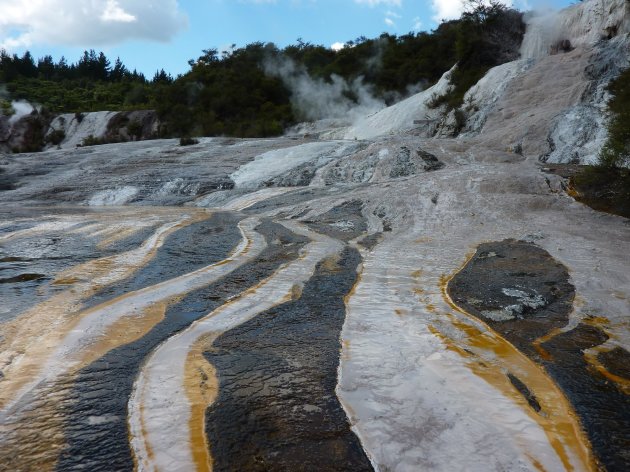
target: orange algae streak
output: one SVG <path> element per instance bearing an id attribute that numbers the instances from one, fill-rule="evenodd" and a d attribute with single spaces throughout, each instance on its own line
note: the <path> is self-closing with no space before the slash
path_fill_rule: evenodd
<path id="1" fill-rule="evenodd" d="M 218 381 L 214 367 L 206 360 L 203 354 L 206 350 L 210 349 L 213 342 L 221 333 L 209 333 L 196 341 L 189 353 L 186 360 L 184 381 L 186 393 L 191 407 L 191 416 L 189 424 L 190 436 L 190 443 L 193 460 L 196 466 L 196 470 L 200 472 L 211 472 L 213 468 L 213 462 L 210 452 L 210 448 L 205 429 L 205 411 L 215 400 L 218 394 Z"/>
<path id="2" fill-rule="evenodd" d="M 443 340 L 450 349 L 467 358 L 477 358 L 476 353 L 492 353 L 493 359 L 489 366 L 486 362 L 471 362 L 469 366 L 473 372 L 507 396 L 517 402 L 543 429 L 566 470 L 571 471 L 575 470 L 571 457 L 578 461 L 582 470 L 597 471 L 597 464 L 591 450 L 590 445 L 568 400 L 542 367 L 538 365 L 519 351 L 515 346 L 503 338 L 485 323 L 467 312 L 454 303 L 447 291 L 448 284 L 453 277 L 466 266 L 475 253 L 472 253 L 461 268 L 450 277 L 443 275 L 440 279 L 440 287 L 445 302 L 454 310 L 468 319 L 466 323 L 452 314 L 446 314 L 452 325 L 466 336 L 456 343 L 432 327 L 432 332 Z M 535 396 L 541 407 L 541 412 L 537 413 L 531 408 L 521 394 L 517 391 L 504 373 L 510 371 L 526 384 L 528 388 Z"/>
<path id="3" fill-rule="evenodd" d="M 532 344 L 534 348 L 541 357 L 542 358 L 547 361 L 553 361 L 553 356 L 546 350 L 541 345 L 545 343 L 558 336 L 562 334 L 572 328 L 561 327 L 563 328 L 555 328 L 545 335 L 533 341 Z"/>
<path id="4" fill-rule="evenodd" d="M 166 237 L 182 228 L 209 218 L 212 214 L 205 211 L 196 211 L 189 217 L 161 233 L 155 242 L 137 264 L 124 264 L 124 253 L 105 257 L 80 264 L 57 275 L 53 284 L 67 286 L 66 290 L 40 303 L 15 319 L 0 326 L 0 367 L 5 375 L 3 388 L 0 392 L 0 408 L 4 408 L 22 387 L 37 376 L 51 354 L 79 322 L 99 306 L 81 312 L 81 304 L 103 288 L 111 284 L 129 277 L 153 259 Z M 112 347 L 122 344 L 116 339 L 112 339 Z M 97 280 L 106 277 L 102 282 Z"/>
<path id="5" fill-rule="evenodd" d="M 102 334 L 98 340 L 86 348 L 82 356 L 81 366 L 77 367 L 77 370 L 83 366 L 87 366 L 104 355 L 111 350 L 123 345 L 131 343 L 141 338 L 145 335 L 157 324 L 164 319 L 168 306 L 177 302 L 182 298 L 181 297 L 174 297 L 166 301 L 161 301 L 144 308 L 141 314 L 135 314 L 132 316 L 124 316 L 107 328 L 106 332 Z M 100 304 L 98 308 L 104 307 Z"/>

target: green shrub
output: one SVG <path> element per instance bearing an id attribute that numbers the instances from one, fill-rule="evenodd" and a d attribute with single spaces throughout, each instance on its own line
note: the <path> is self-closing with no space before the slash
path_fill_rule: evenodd
<path id="1" fill-rule="evenodd" d="M 101 138 L 96 137 L 92 135 L 90 135 L 83 139 L 83 140 L 79 147 L 92 146 L 97 145 L 106 144 L 106 141 Z"/>
<path id="2" fill-rule="evenodd" d="M 610 115 L 608 130 L 608 139 L 600 155 L 600 165 L 615 168 L 630 167 L 630 69 L 627 69 L 616 79 L 609 84 L 608 89 L 611 94 L 611 98 L 608 104 Z"/>
<path id="3" fill-rule="evenodd" d="M 609 136 L 600 154 L 598 164 L 594 166 L 584 166 L 571 180 L 574 196 L 579 200 L 598 210 L 610 212 L 630 218 L 630 68 L 610 83 L 608 88 L 611 94 L 611 98 L 608 104 L 608 109 L 610 114 L 608 128 Z"/>
<path id="4" fill-rule="evenodd" d="M 127 131 L 130 137 L 137 140 L 142 138 L 143 126 L 141 122 L 137 120 L 134 120 L 127 125 Z"/>
<path id="5" fill-rule="evenodd" d="M 64 130 L 60 129 L 58 130 L 54 130 L 50 133 L 47 135 L 45 140 L 47 144 L 58 145 L 65 139 L 66 135 Z"/>
<path id="6" fill-rule="evenodd" d="M 180 146 L 185 146 L 194 145 L 199 143 L 199 140 L 189 137 L 181 137 L 180 140 Z"/>

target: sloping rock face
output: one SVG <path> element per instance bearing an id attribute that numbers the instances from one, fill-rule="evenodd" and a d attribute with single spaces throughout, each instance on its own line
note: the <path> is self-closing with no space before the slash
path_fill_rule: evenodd
<path id="1" fill-rule="evenodd" d="M 58 143 L 49 145 L 49 147 L 71 148 L 86 144 L 98 144 L 153 139 L 158 138 L 159 121 L 155 112 L 151 110 L 139 110 L 128 112 L 113 112 L 105 111 L 89 113 L 64 114 L 57 116 L 51 123 L 46 137 L 52 136 L 57 132 L 64 138 Z"/>
<path id="2" fill-rule="evenodd" d="M 490 73 L 474 92 L 492 102 L 466 138 L 413 137 L 406 126 L 377 128 L 398 111 L 412 116 L 413 100 L 364 121 L 365 140 L 202 138 L 198 144 L 183 147 L 175 140 L 155 140 L 25 153 L 0 160 L 0 471 L 39 470 L 225 470 L 532 471 L 630 471 L 630 331 L 628 323 L 630 233 L 626 219 L 592 210 L 567 196 L 560 176 L 541 173 L 537 157 L 546 150 L 551 123 L 570 107 L 583 102 L 597 69 L 589 69 L 596 51 L 609 51 L 617 36 L 591 46 L 560 44 L 554 54 L 522 59 Z M 75 138 L 92 130 L 106 133 L 113 114 L 86 116 L 83 123 L 65 123 Z M 592 0 L 571 8 L 570 12 L 600 11 Z M 145 120 L 132 115 L 120 118 L 120 123 Z"/>
<path id="3" fill-rule="evenodd" d="M 155 139 L 159 136 L 160 123 L 154 110 L 138 110 L 137 111 L 119 112 L 104 111 L 85 113 L 64 114 L 55 116 L 36 112 L 21 116 L 16 119 L 0 115 L 0 151 L 9 152 L 35 152 L 47 149 L 70 149 L 78 146 Z"/>
<path id="4" fill-rule="evenodd" d="M 484 146 L 518 149 L 526 155 L 532 155 L 544 161 L 559 163 L 594 163 L 606 138 L 606 104 L 609 98 L 606 87 L 630 62 L 630 3 L 624 0 L 603 1 L 589 0 L 559 12 L 534 14 L 528 18 L 528 30 L 521 49 L 522 61 L 503 65 L 513 73 L 503 73 L 504 80 L 499 83 L 499 95 L 490 107 L 482 105 L 480 110 L 469 117 L 468 126 L 471 131 L 467 136 L 476 134 Z M 483 80 L 466 97 L 473 102 L 483 102 L 484 89 L 496 97 L 497 80 L 488 80 L 488 87 L 481 87 Z M 487 78 L 498 74 L 494 71 L 490 71 Z M 480 121 L 485 124 L 479 129 Z"/>
<path id="5" fill-rule="evenodd" d="M 50 120 L 50 116 L 36 112 L 21 116 L 17 119 L 13 119 L 4 116 L 0 116 L 0 151 L 9 152 L 36 152 L 41 150 L 45 144 L 45 136 Z"/>
<path id="6" fill-rule="evenodd" d="M 527 29 L 518 59 L 493 68 L 466 94 L 462 108 L 448 112 L 443 108 L 431 108 L 431 98 L 445 93 L 449 87 L 451 70 L 434 86 L 406 100 L 362 120 L 344 131 L 344 137 L 364 139 L 378 136 L 408 134 L 425 137 L 449 137 L 455 135 L 478 142 L 480 147 L 498 150 L 510 150 L 545 161 L 561 163 L 594 163 L 606 138 L 606 104 L 609 98 L 606 85 L 630 64 L 630 3 L 625 0 L 587 0 L 561 11 L 526 15 Z"/>

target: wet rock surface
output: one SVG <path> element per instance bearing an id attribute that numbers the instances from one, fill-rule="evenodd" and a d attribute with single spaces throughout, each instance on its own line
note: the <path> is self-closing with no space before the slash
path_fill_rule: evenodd
<path id="1" fill-rule="evenodd" d="M 347 418 L 335 394 L 340 345 L 339 336 L 345 313 L 343 298 L 351 289 L 356 280 L 356 268 L 361 258 L 356 250 L 346 249 L 338 261 L 325 261 L 318 266 L 314 275 L 305 285 L 299 298 L 274 308 L 216 339 L 206 357 L 216 368 L 219 380 L 219 396 L 207 413 L 206 427 L 216 471 L 312 471 L 368 471 L 372 468 L 356 437 L 350 430 Z"/>
<path id="2" fill-rule="evenodd" d="M 295 259 L 306 241 L 303 237 L 295 235 L 282 226 L 265 220 L 257 229 L 265 236 L 269 245 L 254 262 L 244 265 L 220 281 L 193 292 L 168 308 L 164 320 L 156 325 L 151 331 L 137 341 L 113 350 L 97 361 L 82 370 L 70 395 L 70 403 L 66 409 L 65 438 L 67 446 L 61 454 L 58 463 L 58 470 L 73 470 L 85 467 L 95 471 L 130 470 L 134 468 L 128 439 L 127 418 L 127 405 L 135 379 L 144 359 L 163 341 L 201 317 L 206 315 L 238 294 L 269 276 L 282 264 Z M 227 237 L 231 232 L 218 233 L 214 237 L 214 243 L 222 247 L 224 257 L 236 241 Z M 221 258 L 220 254 L 214 254 L 212 259 L 208 258 L 208 264 Z"/>
<path id="3" fill-rule="evenodd" d="M 609 338 L 601 329 L 581 323 L 575 329 L 561 334 L 540 345 L 552 358 L 542 363 L 567 396 L 573 405 L 587 434 L 599 462 L 608 471 L 625 471 L 630 461 L 630 397 L 624 393 L 620 387 L 596 370 L 585 358 L 585 352 L 602 344 Z"/>
<path id="4" fill-rule="evenodd" d="M 3 302 L 0 308 L 0 323 L 14 318 L 35 305 L 44 297 L 49 297 L 66 289 L 66 284 L 55 282 L 55 275 L 73 266 L 102 257 L 109 256 L 138 247 L 149 235 L 153 228 L 147 228 L 105 247 L 99 246 L 98 241 L 78 231 L 56 230 L 52 229 L 43 234 L 34 234 L 29 237 L 5 240 L 0 243 L 0 298 Z M 13 230 L 27 229 L 32 225 L 27 220 L 42 214 L 42 210 L 28 209 L 21 212 L 25 222 L 9 228 Z M 95 223 L 96 219 L 91 219 L 89 209 L 83 212 L 85 219 L 71 229 L 79 230 Z M 7 214 L 0 210 L 0 218 Z M 53 215 L 49 215 L 50 221 L 55 221 Z M 35 278 L 28 274 L 39 274 Z M 59 212 L 59 216 L 63 216 L 63 212 Z"/>
<path id="5" fill-rule="evenodd" d="M 361 200 L 351 200 L 338 205 L 314 219 L 305 221 L 315 230 L 345 241 L 348 241 L 357 237 L 365 232 L 367 228 L 366 221 L 362 215 L 363 203 Z"/>
<path id="6" fill-rule="evenodd" d="M 448 284 L 448 292 L 454 302 L 470 313 L 479 317 L 507 339 L 529 354 L 534 354 L 531 342 L 552 330 L 566 325 L 576 291 L 570 281 L 567 269 L 543 249 L 530 242 L 511 240 L 505 241 L 481 244 L 475 254 L 462 270 L 455 275 Z"/>
<path id="7" fill-rule="evenodd" d="M 598 359 L 610 373 L 623 379 L 630 383 L 630 352 L 620 347 L 616 347 L 608 351 L 603 352 L 598 355 Z"/>
<path id="8" fill-rule="evenodd" d="M 109 286 L 93 296 L 84 307 L 95 306 L 108 300 L 132 291 L 138 290 L 166 280 L 180 276 L 226 258 L 242 237 L 237 226 L 242 217 L 236 214 L 219 212 L 214 214 L 207 220 L 187 226 L 168 236 L 163 244 L 149 263 L 141 268 L 133 277 L 118 284 Z"/>
<path id="9" fill-rule="evenodd" d="M 600 464 L 608 471 L 623 470 L 630 461 L 628 442 L 630 435 L 630 399 L 615 383 L 610 381 L 586 361 L 585 352 L 606 342 L 609 338 L 600 328 L 581 323 L 574 329 L 554 335 L 550 334 L 553 330 L 567 326 L 575 293 L 567 269 L 543 249 L 530 242 L 511 240 L 481 244 L 466 266 L 453 277 L 446 288 L 453 301 L 467 312 L 481 319 L 535 361 L 544 366 L 566 395 L 578 414 Z M 508 372 L 508 377 L 516 390 L 525 398 L 532 409 L 540 412 L 540 404 L 522 379 Z M 615 350 L 598 356 L 611 362 L 603 364 L 622 375 L 628 373 L 620 360 L 629 358 L 626 351 Z M 544 340 L 537 349 L 534 341 Z"/>

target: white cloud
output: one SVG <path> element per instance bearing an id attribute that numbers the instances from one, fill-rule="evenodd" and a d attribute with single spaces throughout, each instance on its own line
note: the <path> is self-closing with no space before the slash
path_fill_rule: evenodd
<path id="1" fill-rule="evenodd" d="M 336 42 L 332 44 L 330 48 L 335 51 L 338 51 L 344 48 L 345 46 L 345 44 L 340 42 Z"/>
<path id="2" fill-rule="evenodd" d="M 399 14 L 390 10 L 385 13 L 385 16 L 384 21 L 387 26 L 391 27 L 395 27 L 396 25 L 396 20 L 401 18 L 403 17 Z"/>
<path id="3" fill-rule="evenodd" d="M 353 0 L 358 4 L 362 4 L 367 5 L 371 7 L 374 7 L 380 5 L 385 5 L 401 7 L 402 5 L 402 0 Z"/>
<path id="4" fill-rule="evenodd" d="M 108 0 L 104 11 L 100 18 L 104 21 L 123 22 L 134 22 L 138 19 L 135 16 L 128 13 L 120 7 L 117 0 Z"/>
<path id="5" fill-rule="evenodd" d="M 413 28 L 412 26 L 413 31 L 419 31 L 422 27 L 423 25 L 421 20 L 420 17 L 415 17 L 413 20 Z"/>
<path id="6" fill-rule="evenodd" d="M 0 48 L 10 49 L 35 45 L 71 45 L 83 47 L 101 46 L 119 43 L 129 39 L 144 39 L 158 41 L 168 41 L 177 33 L 187 26 L 187 18 L 180 8 L 177 0 L 30 0 L 0 0 Z"/>
<path id="7" fill-rule="evenodd" d="M 457 19 L 465 9 L 466 0 L 431 0 L 432 8 L 435 13 L 432 19 L 437 22 L 444 20 Z M 514 2 L 511 0 L 502 0 L 501 3 L 511 6 Z"/>

